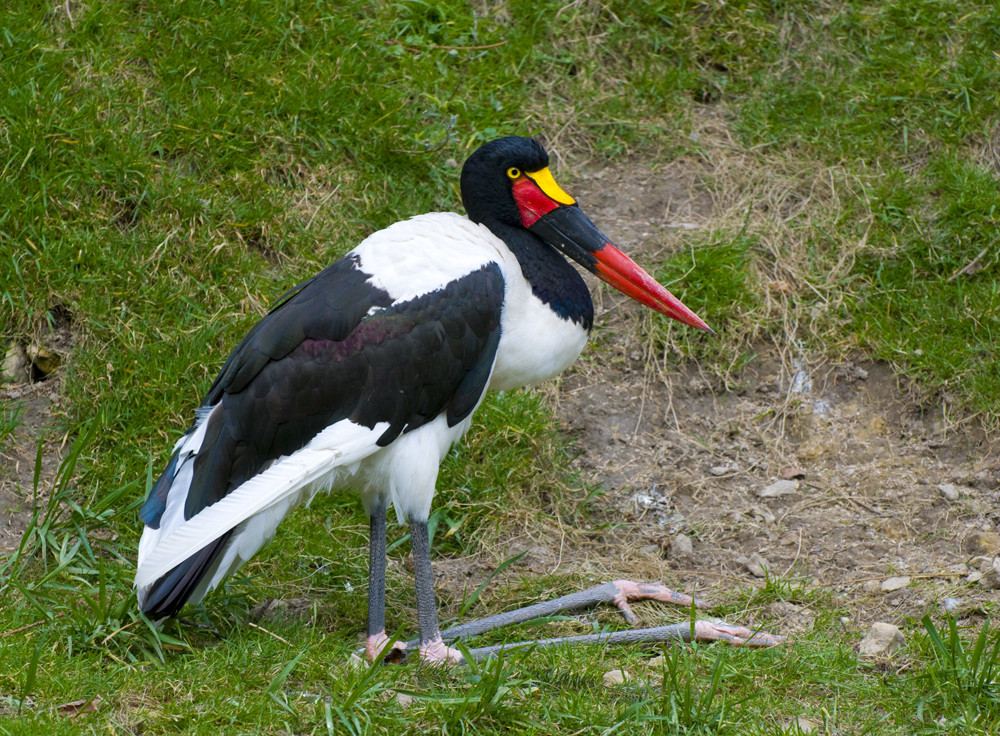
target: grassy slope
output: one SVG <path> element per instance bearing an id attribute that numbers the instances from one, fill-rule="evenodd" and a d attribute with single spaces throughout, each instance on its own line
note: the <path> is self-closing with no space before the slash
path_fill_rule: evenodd
<path id="1" fill-rule="evenodd" d="M 640 670 L 649 652 L 624 650 L 532 655 L 476 671 L 344 670 L 364 602 L 343 590 L 365 584 L 364 519 L 351 498 L 325 498 L 287 523 L 284 535 L 194 617 L 213 627 L 169 626 L 159 641 L 136 616 L 128 591 L 137 506 L 149 463 L 156 469 L 231 345 L 283 290 L 377 228 L 414 212 L 458 207 L 456 160 L 498 133 L 541 133 L 563 150 L 588 150 L 601 158 L 711 155 L 685 134 L 706 104 L 725 113 L 741 150 L 759 163 L 835 172 L 833 208 L 822 218 L 782 221 L 778 240 L 755 210 L 730 230 L 691 237 L 702 264 L 679 291 L 734 337 L 721 348 L 684 335 L 681 346 L 725 369 L 748 335 L 780 339 L 789 314 L 811 349 L 864 348 L 976 410 L 995 411 L 1000 379 L 992 348 L 1000 323 L 997 283 L 997 141 L 1000 11 L 987 1 L 962 8 L 926 0 L 839 3 L 509 3 L 478 17 L 462 2 L 344 3 L 94 3 L 53 8 L 20 2 L 0 19 L 0 63 L 6 84 L 0 111 L 0 325 L 7 339 L 43 339 L 51 325 L 68 324 L 81 339 L 63 382 L 69 426 L 78 430 L 80 457 L 20 558 L 0 573 L 0 633 L 44 622 L 0 641 L 0 711 L 20 711 L 0 732 L 290 733 L 506 730 L 604 733 L 636 719 L 663 733 L 776 733 L 799 713 L 848 733 L 935 733 L 996 731 L 997 690 L 979 665 L 964 674 L 937 661 L 931 635 L 911 642 L 909 675 L 886 674 L 857 664 L 830 600 L 812 600 L 824 613 L 813 632 L 785 650 L 761 653 L 679 650 L 673 663 L 678 688 L 638 683 L 605 689 L 599 673 L 616 666 Z M 582 484 L 561 474 L 561 448 L 536 397 L 515 393 L 487 405 L 467 446 L 445 466 L 440 501 L 438 555 L 469 553 L 513 523 L 544 531 L 549 513 L 586 514 Z M 315 599 L 316 627 L 268 623 L 272 635 L 243 624 L 248 605 L 278 593 Z M 574 580 L 526 579 L 519 591 L 492 592 L 473 613 L 507 608 L 516 594 L 542 597 Z M 776 310 L 761 294 L 793 262 L 796 291 Z M 68 722 L 54 705 L 99 695 L 99 711 Z M 380 699 L 388 687 L 422 696 L 407 712 Z M 400 602 L 410 600 L 410 577 L 400 564 L 389 575 Z M 816 595 L 775 583 L 752 601 Z M 982 271 L 948 281 L 985 248 Z M 681 256 L 662 268 L 667 279 L 689 272 Z M 543 512 L 534 498 L 555 487 Z"/>

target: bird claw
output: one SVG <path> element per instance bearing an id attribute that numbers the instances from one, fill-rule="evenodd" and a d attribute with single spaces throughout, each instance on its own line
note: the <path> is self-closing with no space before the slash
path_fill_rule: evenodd
<path id="1" fill-rule="evenodd" d="M 634 626 L 639 623 L 639 619 L 628 605 L 630 601 L 653 600 L 686 607 L 711 608 L 711 604 L 668 588 L 660 583 L 639 583 L 627 580 L 617 580 L 610 583 L 619 591 L 611 601 L 621 612 L 627 623 Z M 770 647 L 785 642 L 784 637 L 756 631 L 744 627 L 730 625 L 718 620 L 714 621 L 696 620 L 694 628 L 694 639 L 701 641 L 721 641 L 734 646 Z"/>
<path id="2" fill-rule="evenodd" d="M 720 641 L 733 646 L 768 647 L 779 645 L 785 642 L 785 637 L 754 630 L 740 626 L 730 625 L 720 621 L 696 620 L 694 626 L 694 639 L 698 641 Z"/>
<path id="3" fill-rule="evenodd" d="M 710 604 L 706 602 L 668 588 L 660 583 L 638 583 L 627 580 L 618 580 L 610 582 L 618 591 L 612 601 L 621 612 L 626 621 L 631 625 L 639 624 L 639 620 L 627 603 L 633 601 L 654 600 L 674 605 L 689 607 L 693 605 L 697 608 L 711 608 Z"/>
<path id="4" fill-rule="evenodd" d="M 464 657 L 460 651 L 446 645 L 440 635 L 437 638 L 430 641 L 421 643 L 418 649 L 421 662 L 435 666 L 464 664 L 465 660 Z"/>
<path id="5" fill-rule="evenodd" d="M 375 662 L 381 655 L 383 663 L 392 664 L 405 662 L 407 646 L 405 642 L 397 641 L 392 641 L 390 646 L 390 640 L 384 630 L 367 638 L 364 652 L 365 658 L 368 662 Z"/>

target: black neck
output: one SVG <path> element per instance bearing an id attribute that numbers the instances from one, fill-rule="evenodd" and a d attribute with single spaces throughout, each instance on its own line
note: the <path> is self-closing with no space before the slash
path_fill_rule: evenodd
<path id="1" fill-rule="evenodd" d="M 593 303 L 589 289 L 577 270 L 559 252 L 524 229 L 510 226 L 500 223 L 490 223 L 487 227 L 505 243 L 518 260 L 522 273 L 531 286 L 533 294 L 562 318 L 580 325 L 589 332 L 593 324 Z"/>

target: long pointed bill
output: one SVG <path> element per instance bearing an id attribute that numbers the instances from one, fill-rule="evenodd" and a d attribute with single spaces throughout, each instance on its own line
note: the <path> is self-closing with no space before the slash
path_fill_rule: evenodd
<path id="1" fill-rule="evenodd" d="M 592 272 L 602 280 L 633 299 L 665 315 L 692 327 L 714 334 L 707 324 L 638 265 L 611 243 L 582 212 L 576 204 L 562 204 L 553 197 L 547 211 L 534 217 L 528 228 L 532 232 Z M 535 214 L 539 208 L 536 196 L 531 202 Z M 515 198 L 521 204 L 516 185 Z"/>

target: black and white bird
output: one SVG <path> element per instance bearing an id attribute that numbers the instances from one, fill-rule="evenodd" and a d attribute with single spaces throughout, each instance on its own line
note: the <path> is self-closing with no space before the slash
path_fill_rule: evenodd
<path id="1" fill-rule="evenodd" d="M 287 513 L 322 490 L 350 489 L 358 493 L 371 524 L 367 657 L 373 659 L 389 644 L 385 631 L 386 514 L 390 505 L 411 528 L 418 608 L 418 656 L 428 661 L 460 661 L 462 655 L 445 641 L 483 628 L 439 631 L 427 527 L 440 461 L 469 428 L 472 414 L 488 391 L 535 385 L 564 371 L 582 351 L 593 322 L 593 305 L 587 285 L 564 255 L 632 298 L 682 323 L 707 331 L 705 323 L 608 241 L 553 179 L 544 147 L 529 138 L 507 137 L 484 144 L 464 163 L 460 190 L 468 216 L 442 212 L 417 216 L 372 234 L 346 256 L 289 292 L 246 336 L 228 358 L 141 510 L 145 528 L 139 545 L 136 583 L 139 606 L 153 620 L 177 614 L 186 602 L 197 602 L 268 542 Z M 689 604 L 692 600 L 658 585 L 617 581 L 552 602 L 561 607 L 612 601 L 630 618 L 627 599 L 654 598 Z M 750 644 L 776 643 L 743 628 L 700 623 L 696 636 Z M 539 615 L 536 606 L 483 621 L 487 627 Z"/>

